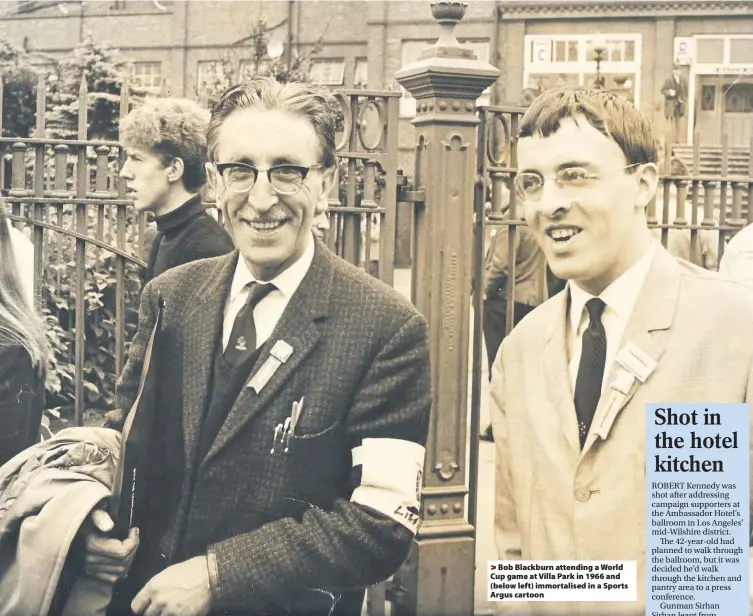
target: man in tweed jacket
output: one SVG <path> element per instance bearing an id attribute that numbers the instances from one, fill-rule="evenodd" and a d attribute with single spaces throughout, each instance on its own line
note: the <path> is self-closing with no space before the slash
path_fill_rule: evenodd
<path id="1" fill-rule="evenodd" d="M 111 613 L 167 615 L 317 613 L 359 614 L 366 587 L 390 577 L 406 559 L 418 521 L 418 502 L 430 403 L 429 363 L 426 320 L 396 292 L 332 254 L 310 232 L 315 209 L 327 201 L 336 161 L 334 141 L 335 118 L 329 98 L 308 86 L 260 78 L 227 91 L 215 107 L 208 134 L 211 165 L 225 219 L 239 251 L 175 268 L 144 287 L 138 329 L 118 389 L 118 408 L 128 410 L 135 399 L 146 347 L 160 304 L 164 306 L 162 326 L 155 344 L 160 383 L 156 437 L 150 467 L 150 516 L 140 530 L 140 543 L 127 578 L 121 583 Z M 224 357 L 253 280 L 276 285 L 253 309 L 257 346 L 239 382 L 236 367 L 223 376 Z M 117 573 L 130 564 L 132 537 L 121 543 L 96 532 L 87 538 L 87 569 Z M 298 408 L 294 429 L 285 424 Z"/>

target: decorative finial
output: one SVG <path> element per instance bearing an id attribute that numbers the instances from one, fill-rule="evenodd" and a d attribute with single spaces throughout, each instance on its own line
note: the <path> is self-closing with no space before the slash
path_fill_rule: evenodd
<path id="1" fill-rule="evenodd" d="M 455 28 L 457 24 L 464 16 L 467 4 L 462 2 L 452 1 L 430 3 L 432 14 L 441 29 L 440 37 L 434 45 L 421 53 L 418 59 L 425 59 L 435 57 L 465 59 L 477 59 L 471 48 L 462 47 L 457 40 L 455 34 Z"/>
<path id="2" fill-rule="evenodd" d="M 466 10 L 467 4 L 455 1 L 443 1 L 430 4 L 433 16 L 442 29 L 439 40 L 437 42 L 437 47 L 460 47 L 455 35 L 455 28 L 458 22 L 462 20 Z"/>

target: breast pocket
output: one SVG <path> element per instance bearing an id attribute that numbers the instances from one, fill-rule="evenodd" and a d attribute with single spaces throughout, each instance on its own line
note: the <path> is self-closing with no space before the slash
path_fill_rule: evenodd
<path id="1" fill-rule="evenodd" d="M 347 468 L 349 460 L 346 437 L 343 425 L 339 422 L 317 432 L 301 434 L 297 431 L 285 439 L 281 439 L 275 447 L 275 452 L 272 456 L 275 460 L 275 466 L 282 485 L 280 504 L 288 516 L 299 517 L 311 506 L 329 509 L 335 498 L 342 493 L 347 479 Z"/>

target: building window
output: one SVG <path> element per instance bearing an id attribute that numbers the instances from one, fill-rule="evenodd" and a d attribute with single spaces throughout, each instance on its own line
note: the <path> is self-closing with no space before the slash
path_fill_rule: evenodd
<path id="1" fill-rule="evenodd" d="M 269 60 L 260 59 L 257 66 L 256 60 L 241 60 L 239 66 L 239 82 L 246 82 L 258 75 L 266 75 L 269 67 Z"/>
<path id="2" fill-rule="evenodd" d="M 328 85 L 341 86 L 344 82 L 344 59 L 340 58 L 338 59 L 313 59 L 311 65 L 310 74 L 310 78 L 312 82 L 318 85 Z"/>
<path id="3" fill-rule="evenodd" d="M 401 67 L 404 67 L 415 62 L 419 59 L 420 53 L 435 42 L 434 40 L 412 40 L 402 42 L 402 59 Z M 400 85 L 402 96 L 399 103 L 399 117 L 411 118 L 415 116 L 416 112 L 416 102 L 412 95 Z"/>
<path id="4" fill-rule="evenodd" d="M 133 86 L 152 92 L 158 92 L 162 84 L 162 71 L 161 62 L 134 62 L 132 72 Z"/>
<path id="5" fill-rule="evenodd" d="M 413 40 L 402 42 L 402 68 L 419 60 L 421 52 L 434 44 L 437 40 Z M 488 40 L 476 40 L 458 39 L 460 46 L 472 49 L 477 58 L 480 62 L 489 62 L 489 53 L 490 49 Z M 402 95 L 399 105 L 399 113 L 400 117 L 411 118 L 415 116 L 416 112 L 416 104 L 415 100 L 410 93 L 401 86 Z M 491 89 L 490 85 L 476 101 L 476 105 L 482 105 L 489 104 Z"/>
<path id="6" fill-rule="evenodd" d="M 353 84 L 355 88 L 366 88 L 368 85 L 368 58 L 357 58 L 355 62 L 355 66 Z"/>
<path id="7" fill-rule="evenodd" d="M 637 34 L 607 35 L 598 37 L 587 34 L 573 35 L 529 35 L 525 37 L 525 54 L 524 79 L 521 101 L 527 96 L 552 88 L 566 86 L 590 86 L 596 83 L 596 64 L 594 50 L 597 44 L 603 51 L 599 67 L 600 76 L 604 79 L 605 88 L 638 104 L 639 97 L 641 54 L 641 36 Z"/>
<path id="8" fill-rule="evenodd" d="M 753 38 L 749 38 L 730 38 L 729 47 L 730 56 L 729 60 L 730 64 L 753 64 Z"/>
<path id="9" fill-rule="evenodd" d="M 704 38 L 696 38 L 696 62 L 703 64 L 722 64 L 724 59 L 724 38 Z"/>
<path id="10" fill-rule="evenodd" d="M 553 47 L 554 53 L 552 59 L 551 54 L 547 54 L 549 61 L 562 62 L 578 62 L 578 50 L 576 41 L 555 41 Z M 542 46 L 545 49 L 552 49 L 552 45 Z"/>
<path id="11" fill-rule="evenodd" d="M 215 60 L 209 61 L 199 61 L 197 68 L 197 88 L 200 93 L 206 89 L 213 91 L 224 87 L 229 84 L 225 72 L 225 67 L 224 62 Z"/>
<path id="12" fill-rule="evenodd" d="M 608 38 L 598 42 L 604 49 L 604 62 L 632 62 L 635 58 L 635 40 L 615 39 Z M 594 39 L 585 41 L 586 53 L 586 60 L 591 59 L 593 56 L 595 43 Z"/>
<path id="13" fill-rule="evenodd" d="M 725 113 L 742 113 L 749 114 L 753 113 L 753 84 L 745 83 L 739 83 L 731 85 L 725 89 Z"/>

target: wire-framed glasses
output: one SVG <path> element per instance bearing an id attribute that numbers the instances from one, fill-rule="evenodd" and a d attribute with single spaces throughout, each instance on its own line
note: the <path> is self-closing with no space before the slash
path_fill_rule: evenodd
<path id="1" fill-rule="evenodd" d="M 553 179 L 560 188 L 580 188 L 585 186 L 605 175 L 622 171 L 638 166 L 643 163 L 635 163 L 625 167 L 597 174 L 592 173 L 582 167 L 571 167 L 560 169 L 554 176 L 545 177 L 535 172 L 523 172 L 516 175 L 514 183 L 517 194 L 522 198 L 529 201 L 539 201 L 543 191 L 544 181 Z"/>
<path id="2" fill-rule="evenodd" d="M 239 193 L 249 192 L 255 184 L 260 172 L 266 172 L 268 180 L 277 193 L 283 195 L 293 195 L 300 190 L 306 177 L 311 169 L 321 168 L 321 165 L 313 165 L 309 167 L 286 164 L 278 165 L 266 168 L 259 168 L 240 162 L 218 163 L 214 165 L 226 189 L 232 192 Z"/>

